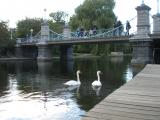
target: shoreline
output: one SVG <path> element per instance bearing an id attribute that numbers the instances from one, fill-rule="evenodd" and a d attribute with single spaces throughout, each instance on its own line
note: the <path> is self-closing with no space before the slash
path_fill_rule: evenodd
<path id="1" fill-rule="evenodd" d="M 95 55 L 89 54 L 85 54 L 81 53 L 83 54 L 80 53 L 76 54 L 78 53 L 74 54 L 73 59 L 80 59 L 84 58 L 83 59 L 91 58 L 95 58 L 104 57 L 102 56 Z M 38 60 L 34 58 L 24 58 L 10 57 L 3 57 L 5 58 L 0 58 L 0 62 L 3 61 L 12 61 L 12 60 L 14 61 L 19 60 L 17 61 L 26 60 Z M 117 57 L 130 56 L 130 54 L 116 55 L 118 56 L 114 55 L 111 55 L 111 54 L 106 57 Z M 60 59 L 60 57 L 56 56 L 58 57 L 53 57 L 50 59 Z"/>

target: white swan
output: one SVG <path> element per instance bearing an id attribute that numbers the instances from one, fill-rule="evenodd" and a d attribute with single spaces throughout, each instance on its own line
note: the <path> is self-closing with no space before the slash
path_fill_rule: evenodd
<path id="1" fill-rule="evenodd" d="M 81 74 L 80 70 L 77 70 L 77 81 L 73 80 L 67 81 L 69 82 L 64 83 L 64 85 L 71 86 L 76 86 L 81 84 L 79 76 L 80 72 Z"/>
<path id="2" fill-rule="evenodd" d="M 101 71 L 97 71 L 97 79 L 99 80 L 95 80 L 92 84 L 93 87 L 98 87 L 102 86 L 102 84 L 100 80 L 100 77 Z"/>

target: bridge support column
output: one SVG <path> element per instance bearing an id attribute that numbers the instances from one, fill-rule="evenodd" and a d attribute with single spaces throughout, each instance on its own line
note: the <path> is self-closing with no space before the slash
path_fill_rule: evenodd
<path id="1" fill-rule="evenodd" d="M 72 60 L 73 58 L 73 49 L 72 45 L 62 45 L 61 47 L 60 45 L 61 56 L 60 54 L 60 59 L 63 60 Z"/>
<path id="2" fill-rule="evenodd" d="M 151 63 L 153 62 L 153 58 L 152 41 L 150 37 L 149 38 L 150 30 L 149 13 L 149 12 L 151 8 L 144 4 L 140 5 L 142 6 L 139 6 L 136 8 L 137 12 L 137 34 L 135 35 L 131 38 L 130 37 L 130 42 L 132 46 L 133 50 L 131 63 L 134 64 L 144 64 Z"/>
<path id="3" fill-rule="evenodd" d="M 17 45 L 15 47 L 15 56 L 18 58 L 23 58 L 23 50 L 21 46 Z"/>
<path id="4" fill-rule="evenodd" d="M 158 14 L 152 16 L 153 18 L 153 35 L 152 33 L 153 41 L 153 47 L 154 47 L 153 51 L 154 63 L 156 64 L 160 64 L 160 13 L 156 13 Z"/>
<path id="5" fill-rule="evenodd" d="M 38 49 L 38 55 L 37 60 L 40 61 L 47 61 L 52 59 L 51 55 L 51 51 L 50 47 L 44 44 L 39 44 L 37 45 Z"/>
<path id="6" fill-rule="evenodd" d="M 157 14 L 152 16 L 153 18 L 153 34 L 159 34 L 160 32 L 160 14 Z"/>

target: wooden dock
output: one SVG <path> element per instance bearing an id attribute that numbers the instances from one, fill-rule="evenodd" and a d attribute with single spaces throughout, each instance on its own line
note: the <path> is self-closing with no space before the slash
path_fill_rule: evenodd
<path id="1" fill-rule="evenodd" d="M 123 86 L 118 89 L 103 100 L 88 112 L 86 114 L 82 119 L 83 120 L 160 120 L 160 65 L 151 65 L 149 64 L 139 73 L 130 81 Z"/>

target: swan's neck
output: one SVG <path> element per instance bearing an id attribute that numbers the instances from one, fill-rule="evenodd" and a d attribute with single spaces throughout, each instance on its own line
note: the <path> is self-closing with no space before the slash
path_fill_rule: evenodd
<path id="1" fill-rule="evenodd" d="M 77 73 L 77 82 L 81 83 L 80 82 L 79 73 Z"/>
<path id="2" fill-rule="evenodd" d="M 97 74 L 98 81 L 100 81 L 100 76 L 101 75 Z"/>

